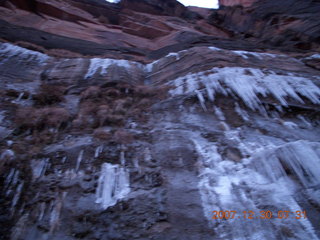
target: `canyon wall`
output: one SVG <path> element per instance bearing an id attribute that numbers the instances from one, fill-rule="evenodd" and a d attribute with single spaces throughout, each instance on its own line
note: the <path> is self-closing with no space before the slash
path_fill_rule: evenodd
<path id="1" fill-rule="evenodd" d="M 147 0 L 123 1 L 117 5 L 98 0 L 65 1 L 47 0 L 22 1 L 0 1 L 0 140 L 0 240 L 69 240 L 84 239 L 143 240 L 246 239 L 250 240 L 307 239 L 318 240 L 320 236 L 320 113 L 320 56 L 316 36 L 319 28 L 317 14 L 318 1 L 298 2 L 294 7 L 283 8 L 290 0 L 278 4 L 283 7 L 265 9 L 266 18 L 240 6 L 232 6 L 216 10 L 194 11 L 172 0 L 162 1 Z M 262 1 L 250 6 L 259 12 L 270 3 Z M 282 24 L 289 15 L 300 19 L 301 24 L 297 25 L 295 20 Z M 234 216 L 216 216 L 214 211 L 227 213 L 233 210 Z M 278 36 L 285 39 L 276 45 L 272 40 Z M 300 15 L 304 6 L 308 12 Z M 315 24 L 307 27 L 312 18 Z M 246 28 L 246 23 L 255 28 Z"/>
<path id="2" fill-rule="evenodd" d="M 257 1 L 255 0 L 219 0 L 219 6 L 238 6 L 249 7 L 255 2 Z"/>

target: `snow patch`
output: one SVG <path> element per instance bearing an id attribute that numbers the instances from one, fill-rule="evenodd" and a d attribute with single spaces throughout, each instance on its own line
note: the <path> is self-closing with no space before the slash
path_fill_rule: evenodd
<path id="1" fill-rule="evenodd" d="M 320 59 L 320 54 L 314 54 L 310 56 L 304 59 L 307 60 Z"/>
<path id="2" fill-rule="evenodd" d="M 45 54 L 35 51 L 30 50 L 8 43 L 0 43 L 0 57 L 5 57 L 5 60 L 2 60 L 1 64 L 2 63 L 13 57 L 20 57 L 18 58 L 24 61 L 36 61 L 42 64 L 46 62 L 49 58 L 49 56 Z"/>
<path id="3" fill-rule="evenodd" d="M 231 52 L 242 57 L 243 58 L 248 59 L 250 57 L 255 57 L 261 60 L 266 57 L 272 58 L 279 57 L 286 57 L 285 55 L 275 54 L 266 53 L 254 52 L 239 50 L 227 50 L 211 46 L 212 47 L 207 47 L 211 50 L 216 51 L 225 51 Z"/>
<path id="4" fill-rule="evenodd" d="M 92 77 L 98 70 L 100 75 L 104 75 L 107 73 L 107 69 L 112 65 L 115 65 L 119 67 L 123 67 L 127 69 L 129 69 L 134 66 L 142 67 L 140 63 L 124 60 L 108 59 L 97 58 L 94 58 L 90 59 L 90 65 L 88 70 L 85 76 L 85 79 Z"/>

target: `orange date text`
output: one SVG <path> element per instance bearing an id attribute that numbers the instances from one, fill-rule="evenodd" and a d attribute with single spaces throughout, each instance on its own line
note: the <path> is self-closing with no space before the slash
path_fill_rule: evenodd
<path id="1" fill-rule="evenodd" d="M 265 210 L 257 212 L 249 210 L 250 211 L 232 211 L 227 210 L 225 211 L 212 211 L 212 219 L 265 219 L 286 219 L 290 218 L 297 219 L 306 219 L 307 217 L 306 211 L 301 210 L 297 211 L 288 211 L 286 210 L 274 212 L 267 210 Z"/>

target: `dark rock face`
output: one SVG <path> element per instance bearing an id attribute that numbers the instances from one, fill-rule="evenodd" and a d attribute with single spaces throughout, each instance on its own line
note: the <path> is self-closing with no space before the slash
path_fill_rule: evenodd
<path id="1" fill-rule="evenodd" d="M 317 1 L 300 1 L 288 0 L 280 2 L 259 0 L 261 1 L 255 1 L 253 5 L 249 6 L 245 6 L 227 7 L 217 11 L 211 17 L 209 21 L 214 24 L 219 25 L 235 33 L 236 36 L 240 36 L 249 40 L 250 41 L 262 41 L 266 44 L 283 47 L 283 49 L 296 51 L 301 50 L 319 50 L 320 22 L 318 15 L 320 8 L 320 3 Z"/>
<path id="2" fill-rule="evenodd" d="M 0 37 L 12 42 L 29 43 L 37 45 L 39 50 L 45 51 L 51 49 L 50 56 L 54 50 L 61 49 L 75 53 L 94 56 L 98 55 L 109 56 L 115 58 L 117 54 L 121 54 L 121 58 L 126 54 L 129 58 L 141 61 L 151 52 L 160 48 L 180 42 L 176 37 L 183 32 L 188 32 L 196 36 L 210 35 L 219 37 L 228 38 L 227 34 L 215 27 L 206 23 L 201 15 L 191 11 L 175 0 L 161 1 L 123 1 L 118 4 L 112 4 L 105 1 L 77 1 L 69 0 L 62 3 L 56 0 L 50 1 L 38 0 L 28 3 L 22 1 L 8 0 L 2 2 L 0 6 L 1 10 L 0 19 L 2 20 Z M 30 35 L 35 36 L 30 39 Z"/>
<path id="3" fill-rule="evenodd" d="M 0 33 L 3 40 L 0 47 L 0 239 L 24 240 L 127 239 L 147 240 L 242 239 L 319 239 L 320 143 L 320 99 L 319 54 L 314 52 L 317 46 L 311 37 L 304 40 L 313 48 L 276 45 L 263 39 L 268 35 L 260 29 L 272 31 L 267 14 L 272 8 L 266 9 L 266 17 L 259 17 L 245 7 L 228 7 L 215 11 L 214 15 L 195 8 L 196 14 L 175 1 L 122 1 L 119 5 L 97 0 L 66 1 L 42 0 L 28 1 L 1 1 Z M 278 15 L 302 13 L 299 1 L 291 10 L 278 9 Z M 235 218 L 221 219 L 213 211 L 236 211 Z M 258 11 L 272 3 L 258 2 L 249 7 Z M 236 17 L 240 16 L 257 28 L 249 29 Z M 260 214 L 269 211 L 274 215 L 272 219 L 262 219 Z M 308 10 L 308 14 L 299 16 L 308 22 L 314 14 Z M 290 211 L 288 218 L 282 216 L 283 211 Z M 283 32 L 277 32 L 274 36 L 283 37 Z M 249 40 L 242 34 L 252 34 Z M 17 42 L 20 46 L 4 41 Z"/>
<path id="4" fill-rule="evenodd" d="M 219 6 L 237 6 L 248 7 L 252 5 L 252 4 L 256 2 L 256 0 L 219 0 Z"/>

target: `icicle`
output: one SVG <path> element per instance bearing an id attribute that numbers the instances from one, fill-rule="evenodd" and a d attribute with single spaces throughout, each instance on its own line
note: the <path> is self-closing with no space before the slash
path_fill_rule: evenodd
<path id="1" fill-rule="evenodd" d="M 229 131 L 230 129 L 230 128 L 226 122 L 224 121 L 220 121 L 218 126 L 219 126 L 220 129 L 224 131 Z"/>
<path id="2" fill-rule="evenodd" d="M 63 192 L 61 197 L 58 197 L 53 205 L 50 215 L 50 233 L 52 233 L 57 227 L 59 223 L 60 215 L 63 203 L 63 201 L 67 194 L 66 192 Z"/>
<path id="3" fill-rule="evenodd" d="M 135 169 L 137 169 L 139 173 L 141 173 L 140 164 L 139 166 L 139 161 L 136 157 L 133 161 L 133 162 Z"/>
<path id="4" fill-rule="evenodd" d="M 84 152 L 85 151 L 81 150 L 78 156 L 75 170 L 77 172 L 79 169 L 81 162 L 83 158 L 83 154 Z"/>
<path id="5" fill-rule="evenodd" d="M 245 121 L 249 121 L 249 116 L 245 110 L 241 109 L 238 103 L 236 101 L 235 106 L 235 110 L 241 118 Z"/>
<path id="6" fill-rule="evenodd" d="M 5 189 L 6 189 L 8 188 L 10 184 L 13 179 L 15 173 L 15 169 L 13 168 L 12 167 L 9 173 L 6 178 L 4 184 L 5 182 Z"/>
<path id="7" fill-rule="evenodd" d="M 24 92 L 21 92 L 16 100 L 18 102 L 21 100 L 24 95 Z"/>
<path id="8" fill-rule="evenodd" d="M 103 145 L 102 145 L 100 146 L 99 146 L 96 148 L 94 158 L 98 158 L 101 153 L 102 153 L 103 149 Z"/>
<path id="9" fill-rule="evenodd" d="M 23 202 L 21 207 L 20 208 L 19 213 L 18 211 L 18 215 L 22 215 L 22 213 L 23 213 L 25 209 L 25 204 L 26 206 L 25 202 Z"/>
<path id="10" fill-rule="evenodd" d="M 294 181 L 288 178 L 283 166 L 296 176 L 303 185 L 309 188 L 319 185 L 320 175 L 320 156 L 320 143 L 313 143 L 305 141 L 299 141 L 282 145 L 280 147 L 272 146 L 264 146 L 254 145 L 257 147 L 252 152 L 252 157 L 246 161 L 236 163 L 223 158 L 218 152 L 217 146 L 203 138 L 197 134 L 190 135 L 198 154 L 199 178 L 199 188 L 204 214 L 208 220 L 208 222 L 215 232 L 218 239 L 228 239 L 232 240 L 247 239 L 259 239 L 263 240 L 280 238 L 277 233 L 281 232 L 281 226 L 293 229 L 297 239 L 307 239 L 318 240 L 314 230 L 308 219 L 303 219 L 301 222 L 288 219 L 282 222 L 280 226 L 269 221 L 264 221 L 257 218 L 254 221 L 242 218 L 240 222 L 239 219 L 229 219 L 225 221 L 218 219 L 212 220 L 212 211 L 226 211 L 231 210 L 241 214 L 249 209 L 259 215 L 261 209 L 261 205 L 265 205 L 266 202 L 275 209 L 287 209 L 293 212 L 297 211 L 301 209 L 292 195 L 296 192 Z M 236 140 L 235 132 L 230 131 L 229 137 Z"/>
<path id="11" fill-rule="evenodd" d="M 220 108 L 215 106 L 214 105 L 214 110 L 215 114 L 220 121 L 225 121 L 226 120 L 224 115 Z"/>
<path id="12" fill-rule="evenodd" d="M 104 209 L 105 209 L 116 204 L 118 200 L 123 198 L 130 192 L 129 183 L 129 177 L 127 172 L 123 168 L 118 165 L 114 165 L 109 163 L 104 163 L 101 168 L 101 171 L 96 192 L 96 203 L 100 203 Z"/>
<path id="13" fill-rule="evenodd" d="M 15 207 L 18 202 L 19 201 L 23 186 L 24 186 L 24 182 L 22 181 L 18 186 L 15 192 L 14 198 L 13 198 L 11 206 L 12 215 L 13 215 L 15 211 Z"/>
<path id="14" fill-rule="evenodd" d="M 63 164 L 66 162 L 67 158 L 67 156 L 64 156 L 61 161 L 62 165 Z"/>
<path id="15" fill-rule="evenodd" d="M 203 108 L 205 107 L 203 98 L 200 87 L 204 85 L 208 94 L 208 98 L 212 101 L 214 100 L 214 94 L 219 93 L 226 95 L 237 96 L 244 102 L 246 106 L 253 110 L 258 110 L 265 115 L 265 111 L 260 100 L 260 94 L 262 97 L 273 96 L 283 107 L 288 106 L 287 99 L 292 99 L 303 105 L 304 102 L 299 95 L 303 96 L 315 104 L 320 104 L 320 88 L 307 78 L 296 76 L 279 75 L 273 72 L 265 73 L 258 69 L 235 67 L 226 67 L 224 68 L 213 68 L 212 73 L 205 75 L 204 72 L 189 74 L 172 81 L 176 88 L 169 91 L 172 95 L 191 94 L 196 93 Z M 314 76 L 315 79 L 319 79 L 319 77 Z M 246 73 L 248 72 L 252 73 L 249 75 Z"/>
<path id="16" fill-rule="evenodd" d="M 126 162 L 125 155 L 124 151 L 121 151 L 120 154 L 120 160 L 121 166 L 125 166 Z"/>
<path id="17" fill-rule="evenodd" d="M 275 107 L 281 114 L 283 111 L 283 107 L 280 105 L 276 104 Z"/>
<path id="18" fill-rule="evenodd" d="M 275 148 L 268 149 L 262 152 L 260 152 L 258 156 L 253 157 L 255 160 L 252 161 L 256 167 L 256 169 L 263 173 L 274 181 L 276 181 L 280 177 L 286 176 L 284 168 L 289 169 L 292 173 L 296 175 L 301 183 L 306 187 L 310 187 L 320 182 L 320 153 L 316 150 L 320 148 L 320 143 L 314 143 L 300 140 L 295 142 L 285 144 Z M 261 162 L 264 162 L 265 167 L 261 167 Z"/>
<path id="19" fill-rule="evenodd" d="M 40 212 L 38 217 L 38 221 L 42 221 L 45 211 L 46 207 L 46 203 L 45 202 L 41 202 L 40 205 Z"/>
<path id="20" fill-rule="evenodd" d="M 214 88 L 208 84 L 206 84 L 206 89 L 209 100 L 213 102 L 215 97 L 215 95 Z"/>
<path id="21" fill-rule="evenodd" d="M 152 159 L 151 152 L 149 148 L 147 148 L 149 147 L 145 148 L 144 153 L 144 158 L 145 162 L 150 163 Z"/>
<path id="22" fill-rule="evenodd" d="M 17 169 L 16 171 L 15 169 L 13 177 L 10 176 L 11 180 L 11 182 L 8 182 L 6 194 L 6 196 L 10 196 L 9 195 L 12 191 L 12 189 L 9 189 L 15 187 L 18 181 L 18 178 L 20 173 Z"/>
<path id="23" fill-rule="evenodd" d="M 311 123 L 308 121 L 307 121 L 305 117 L 301 115 L 296 116 L 302 121 L 307 128 L 309 128 L 309 129 L 313 127 Z"/>
<path id="24" fill-rule="evenodd" d="M 31 165 L 33 177 L 33 181 L 38 179 L 39 178 L 43 176 L 46 170 L 46 167 L 49 159 L 44 159 L 40 160 L 33 160 L 31 161 Z"/>
<path id="25" fill-rule="evenodd" d="M 283 124 L 283 125 L 289 129 L 295 129 L 299 128 L 297 124 L 293 122 L 285 121 L 281 123 Z"/>
<path id="26" fill-rule="evenodd" d="M 205 112 L 206 110 L 207 112 L 207 109 L 205 105 L 205 100 L 201 92 L 197 90 L 195 90 L 196 93 L 199 101 L 201 105 L 201 106 Z"/>

